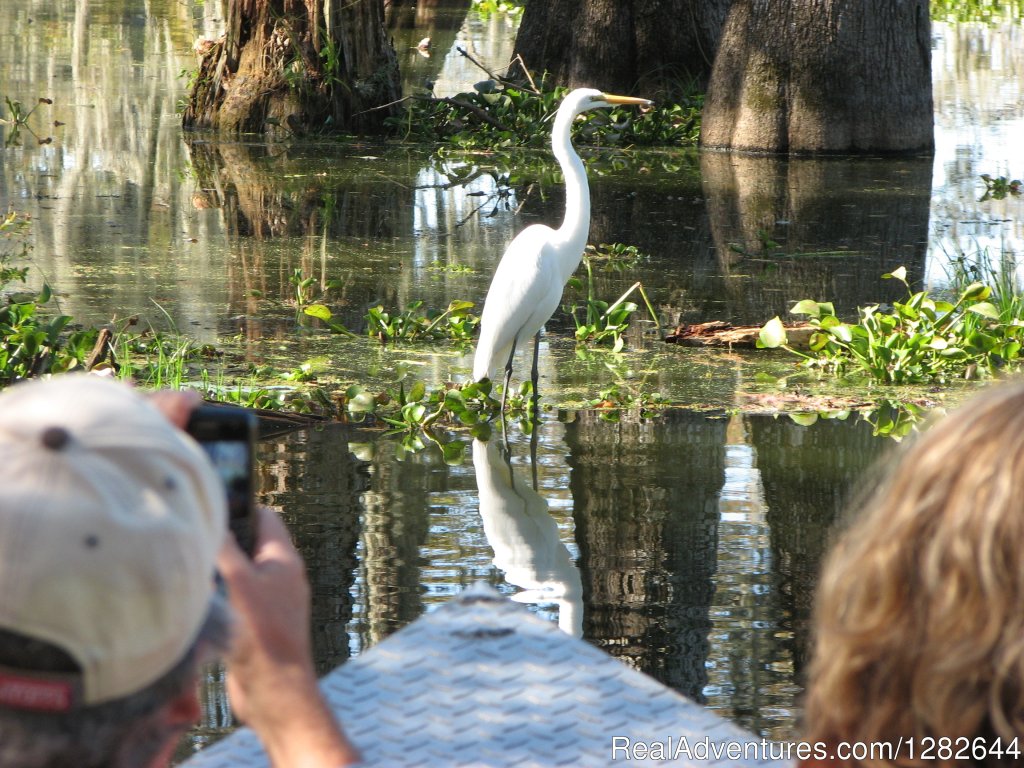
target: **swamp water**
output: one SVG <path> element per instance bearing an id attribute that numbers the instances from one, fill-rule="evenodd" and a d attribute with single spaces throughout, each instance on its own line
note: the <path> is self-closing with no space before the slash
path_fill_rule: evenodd
<path id="1" fill-rule="evenodd" d="M 571 632 L 762 734 L 783 739 L 792 732 L 808 641 L 807 618 L 817 568 L 830 524 L 869 465 L 891 445 L 855 416 L 804 424 L 744 410 L 758 384 L 749 357 L 663 345 L 649 322 L 634 322 L 624 354 L 574 348 L 570 317 L 553 318 L 543 347 L 541 393 L 551 407 L 537 430 L 535 476 L 529 440 L 512 428 L 512 475 L 494 446 L 466 450 L 463 463 L 451 467 L 433 447 L 409 455 L 378 432 L 336 424 L 300 431 L 260 446 L 262 499 L 283 512 L 311 569 L 317 661 L 326 672 L 476 581 L 485 580 Z M 18 135 L 1 126 L 0 203 L 33 216 L 31 276 L 55 286 L 64 312 L 87 324 L 138 315 L 142 324 L 176 328 L 205 342 L 238 344 L 252 364 L 288 370 L 308 360 L 324 383 L 359 381 L 376 389 L 409 377 L 434 384 L 468 375 L 471 350 L 410 346 L 387 350 L 368 340 L 331 336 L 296 323 L 293 274 L 342 283 L 326 300 L 339 321 L 358 331 L 370 302 L 397 309 L 416 299 L 439 309 L 455 299 L 481 300 L 504 245 L 527 223 L 560 219 L 563 193 L 546 153 L 456 154 L 440 160 L 423 148 L 325 142 L 221 144 L 182 134 L 176 112 L 195 37 L 218 35 L 217 3 L 115 0 L 6 1 L 0 4 L 0 94 L 29 106 L 48 96 Z M 708 320 L 760 323 L 802 298 L 831 299 L 841 311 L 901 295 L 879 275 L 905 264 L 911 281 L 942 284 L 956 255 L 1024 253 L 1024 210 L 1020 198 L 981 201 L 980 173 L 1019 178 L 1024 171 L 1024 33 L 1019 24 L 934 26 L 936 158 L 793 161 L 667 150 L 635 153 L 585 151 L 594 201 L 591 241 L 635 244 L 648 258 L 595 274 L 596 295 L 610 302 L 640 279 L 666 327 Z M 457 41 L 491 66 L 499 66 L 515 31 L 503 19 L 452 13 L 396 21 L 395 37 L 409 89 L 431 79 L 439 93 L 479 78 L 449 46 Z M 613 387 L 629 396 L 660 394 L 696 408 L 650 416 L 628 409 L 612 422 L 581 406 Z M 183 747 L 182 755 L 232 727 L 218 675 L 206 681 L 206 720 Z M 428 33 L 435 42 L 429 61 L 410 48 Z M 773 357 L 772 372 L 790 372 L 790 361 Z"/>

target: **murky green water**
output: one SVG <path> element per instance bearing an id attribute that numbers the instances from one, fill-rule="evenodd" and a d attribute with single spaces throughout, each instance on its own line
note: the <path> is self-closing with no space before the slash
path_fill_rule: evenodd
<path id="1" fill-rule="evenodd" d="M 785 418 L 732 414 L 752 384 L 743 358 L 664 345 L 649 323 L 636 324 L 625 355 L 575 349 L 568 316 L 551 321 L 542 359 L 542 394 L 551 406 L 538 433 L 535 490 L 528 442 L 514 432 L 511 478 L 495 449 L 468 451 L 463 465 L 446 466 L 437 450 L 396 458 L 396 444 L 373 433 L 335 425 L 299 432 L 261 448 L 263 498 L 283 511 L 311 567 L 318 660 L 325 670 L 368 647 L 478 579 L 488 581 L 574 633 L 765 735 L 790 734 L 807 646 L 807 612 L 826 531 L 866 466 L 887 447 L 854 418 L 802 427 Z M 412 347 L 393 350 L 295 325 L 293 273 L 343 283 L 328 302 L 339 321 L 358 331 L 368 304 L 445 306 L 453 299 L 481 300 L 502 249 L 526 223 L 558 221 L 564 196 L 545 152 L 432 157 L 427 149 L 362 143 L 221 144 L 182 135 L 175 112 L 195 37 L 218 35 L 217 3 L 121 0 L 14 0 L 0 4 L 0 95 L 30 104 L 47 95 L 20 136 L 1 126 L 0 203 L 33 215 L 32 274 L 57 288 L 64 311 L 89 324 L 138 315 L 143 323 L 176 327 L 209 342 L 235 338 L 251 361 L 293 365 L 311 358 L 324 381 L 391 383 L 406 375 L 436 383 L 469 375 L 470 350 Z M 1020 27 L 935 26 L 936 158 L 792 161 L 679 151 L 586 153 L 593 195 L 592 242 L 634 243 L 650 256 L 625 270 L 596 273 L 597 293 L 610 301 L 640 279 L 666 326 L 704 320 L 762 321 L 802 298 L 832 299 L 842 309 L 899 295 L 879 275 L 904 264 L 912 280 L 942 283 L 952 255 L 1024 251 L 1024 205 L 1019 198 L 981 202 L 980 174 L 1022 176 L 1024 33 Z M 430 79 L 441 94 L 482 77 L 451 45 L 460 44 L 488 66 L 499 66 L 514 34 L 504 20 L 424 13 L 398 19 L 394 33 L 410 90 Z M 627 412 L 617 424 L 573 408 L 613 385 L 702 407 L 649 419 Z M 229 726 L 221 687 L 209 680 L 207 720 L 196 743 Z M 428 34 L 434 41 L 429 60 L 412 48 Z"/>

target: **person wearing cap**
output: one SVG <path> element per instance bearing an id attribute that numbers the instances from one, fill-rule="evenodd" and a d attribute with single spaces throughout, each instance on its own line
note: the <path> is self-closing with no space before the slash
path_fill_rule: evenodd
<path id="1" fill-rule="evenodd" d="M 198 683 L 201 665 L 227 651 L 229 694 L 234 711 L 259 734 L 273 766 L 336 768 L 359 760 L 320 693 L 310 652 L 309 595 L 303 564 L 280 519 L 271 510 L 261 509 L 260 538 L 251 561 L 227 534 L 224 491 L 203 450 L 180 429 L 199 400 L 196 394 L 163 393 L 147 398 L 122 384 L 87 375 L 67 375 L 13 386 L 0 394 L 0 766 L 142 767 L 167 765 L 180 737 L 199 718 Z M 229 590 L 230 609 L 215 587 L 214 570 L 220 572 Z"/>

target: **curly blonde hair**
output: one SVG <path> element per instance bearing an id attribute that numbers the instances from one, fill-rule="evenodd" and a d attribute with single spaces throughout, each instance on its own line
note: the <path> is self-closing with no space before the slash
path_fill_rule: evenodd
<path id="1" fill-rule="evenodd" d="M 816 598 L 814 656 L 809 671 L 804 714 L 807 741 L 893 744 L 903 737 L 918 740 L 917 761 L 902 757 L 849 763 L 864 766 L 964 765 L 951 759 L 920 760 L 922 738 L 1002 739 L 1003 746 L 1017 737 L 1024 753 L 1024 383 L 986 389 L 926 431 L 891 466 L 883 483 L 871 493 L 826 560 Z M 970 765 L 1020 764 L 1019 760 L 973 755 Z"/>

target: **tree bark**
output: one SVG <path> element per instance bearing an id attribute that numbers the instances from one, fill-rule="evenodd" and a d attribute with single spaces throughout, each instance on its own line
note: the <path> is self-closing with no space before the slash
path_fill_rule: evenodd
<path id="1" fill-rule="evenodd" d="M 272 135 L 325 129 L 365 132 L 378 131 L 390 109 L 373 109 L 399 99 L 399 84 L 396 57 L 383 28 L 383 0 L 344 2 L 337 0 L 226 0 L 226 34 L 216 41 L 199 41 L 196 48 L 201 60 L 182 120 L 185 128 L 214 129 L 224 133 L 260 132 Z"/>
<path id="2" fill-rule="evenodd" d="M 726 22 L 707 93 L 702 122 L 701 146 L 776 153 L 913 152 L 934 150 L 930 50 L 930 20 L 927 0 L 735 0 Z"/>
<path id="3" fill-rule="evenodd" d="M 547 71 L 549 84 L 573 87 L 593 87 L 621 93 L 641 92 L 651 97 L 680 90 L 695 81 L 702 88 L 707 81 L 730 0 L 538 0 L 530 0 L 526 6 L 514 49 L 537 76 Z"/>

